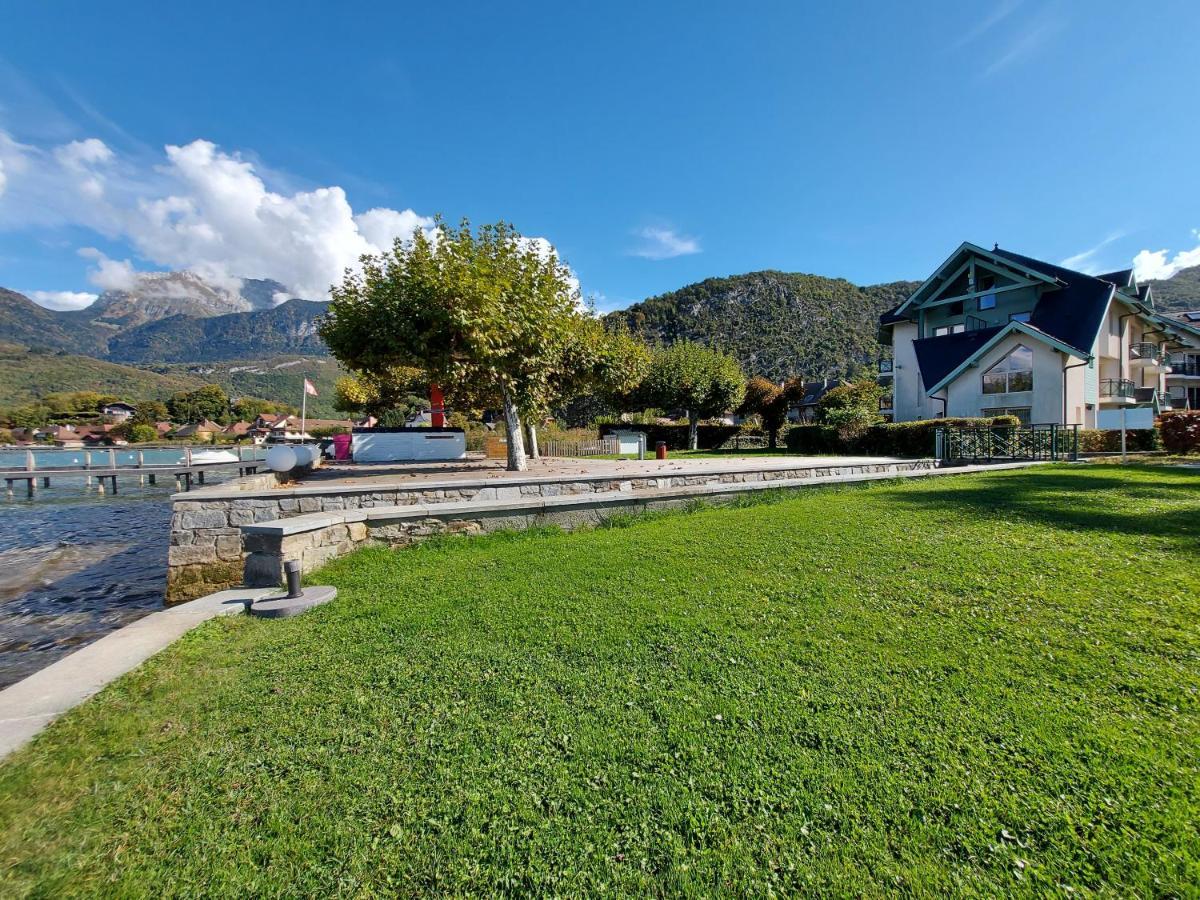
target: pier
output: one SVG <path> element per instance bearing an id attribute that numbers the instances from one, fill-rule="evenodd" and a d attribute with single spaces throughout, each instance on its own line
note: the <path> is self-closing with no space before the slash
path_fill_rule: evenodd
<path id="1" fill-rule="evenodd" d="M 209 462 L 193 461 L 192 447 L 183 448 L 183 458 L 179 463 L 145 464 L 143 451 L 137 451 L 137 459 L 134 463 L 121 464 L 117 462 L 115 449 L 108 449 L 106 463 L 96 464 L 89 462 L 83 465 L 38 467 L 32 450 L 26 452 L 26 465 L 21 469 L 10 468 L 0 469 L 0 477 L 4 477 L 7 499 L 14 499 L 18 486 L 23 482 L 25 497 L 33 499 L 39 487 L 50 488 L 52 478 L 83 478 L 86 486 L 90 487 L 94 478 L 98 494 L 118 494 L 118 478 L 136 477 L 139 484 L 156 484 L 159 476 L 174 477 L 176 491 L 190 491 L 194 483 L 204 485 L 207 472 L 234 471 L 240 476 L 256 473 L 263 462 L 252 455 L 245 459 L 242 447 L 225 451 L 238 454 L 236 460 Z"/>

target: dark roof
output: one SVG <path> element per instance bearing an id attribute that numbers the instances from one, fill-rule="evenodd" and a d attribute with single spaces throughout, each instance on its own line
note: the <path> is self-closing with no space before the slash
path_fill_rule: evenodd
<path id="1" fill-rule="evenodd" d="M 919 366 L 926 389 L 930 389 L 982 347 L 1005 326 L 996 326 L 977 330 L 915 340 L 913 344 Z"/>
<path id="2" fill-rule="evenodd" d="M 1133 269 L 1126 269 L 1095 276 L 1098 279 L 1112 283 L 1119 287 L 1127 287 L 1132 283 Z"/>
<path id="3" fill-rule="evenodd" d="M 804 384 L 804 393 L 798 404 L 802 406 L 815 404 L 830 390 L 841 385 L 841 381 L 837 379 L 831 379 L 827 381 L 820 381 L 808 382 Z"/>
<path id="4" fill-rule="evenodd" d="M 1054 278 L 1063 284 L 1062 288 L 1043 292 L 1033 311 L 1030 324 L 1054 338 L 1088 355 L 1102 322 L 1114 289 L 1113 283 L 1059 266 L 996 248 L 995 254 Z"/>
<path id="5" fill-rule="evenodd" d="M 897 315 L 896 312 L 902 304 L 896 306 L 880 315 L 879 321 L 881 325 L 887 325 L 902 321 L 907 321 L 909 317 L 902 315 Z"/>

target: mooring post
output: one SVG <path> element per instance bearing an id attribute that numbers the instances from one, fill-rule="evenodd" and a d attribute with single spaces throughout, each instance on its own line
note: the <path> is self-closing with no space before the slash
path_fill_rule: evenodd
<path id="1" fill-rule="evenodd" d="M 117 475 L 114 473 L 111 477 L 111 486 L 112 492 L 115 496 L 118 492 L 117 483 Z"/>
<path id="2" fill-rule="evenodd" d="M 105 494 L 104 480 L 102 475 L 96 478 L 96 485 L 97 493 L 101 495 Z"/>
<path id="3" fill-rule="evenodd" d="M 36 466 L 35 458 L 32 450 L 26 450 L 26 470 L 31 472 L 35 470 Z"/>
<path id="4" fill-rule="evenodd" d="M 181 473 L 177 473 L 175 476 L 176 484 L 176 491 L 178 492 L 182 491 L 183 487 L 183 477 Z"/>
<path id="5" fill-rule="evenodd" d="M 198 478 L 199 483 L 203 485 L 205 482 L 205 470 L 201 469 L 197 472 Z"/>
<path id="6" fill-rule="evenodd" d="M 26 479 L 27 491 L 27 498 L 32 499 L 34 498 L 36 489 L 35 478 L 30 477 Z"/>
<path id="7" fill-rule="evenodd" d="M 115 455 L 115 449 L 110 448 L 108 451 L 108 460 L 110 468 L 115 469 L 117 465 Z"/>
<path id="8" fill-rule="evenodd" d="M 13 479 L 6 479 L 6 495 L 7 499 L 13 499 L 14 495 L 13 486 Z"/>
<path id="9" fill-rule="evenodd" d="M 154 486 L 156 483 L 156 474 L 151 472 L 148 476 L 149 484 Z"/>
<path id="10" fill-rule="evenodd" d="M 138 449 L 137 454 L 137 464 L 138 468 L 142 468 L 144 465 L 144 451 Z"/>
<path id="11" fill-rule="evenodd" d="M 50 486 L 50 476 L 43 476 L 42 481 L 42 486 L 48 489 Z"/>

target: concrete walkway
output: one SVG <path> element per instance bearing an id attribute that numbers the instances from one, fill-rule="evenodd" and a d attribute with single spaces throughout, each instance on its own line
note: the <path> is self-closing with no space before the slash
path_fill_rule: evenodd
<path id="1" fill-rule="evenodd" d="M 117 678 L 133 669 L 195 627 L 216 616 L 243 613 L 246 602 L 277 590 L 273 588 L 241 588 L 220 592 L 148 615 L 54 663 L 0 692 L 0 760 L 26 744 L 51 721 L 97 692 Z"/>

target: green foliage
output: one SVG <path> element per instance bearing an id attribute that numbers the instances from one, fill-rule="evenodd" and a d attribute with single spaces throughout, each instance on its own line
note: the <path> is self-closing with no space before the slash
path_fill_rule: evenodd
<path id="1" fill-rule="evenodd" d="M 574 335 L 587 326 L 569 270 L 551 253 L 546 253 L 505 223 L 483 226 L 476 231 L 465 221 L 455 229 L 438 220 L 436 242 L 418 230 L 407 243 L 399 240 L 382 257 L 364 257 L 362 273 L 348 273 L 342 284 L 334 287 L 328 313 L 321 321 L 319 332 L 335 356 L 355 372 L 381 377 L 399 365 L 423 369 L 432 383 L 440 384 L 457 407 L 504 406 L 510 468 L 525 468 L 521 415 L 546 411 L 565 385 L 592 374 L 591 358 L 581 359 Z"/>
<path id="2" fill-rule="evenodd" d="M 843 435 L 838 427 L 829 424 L 797 425 L 787 429 L 785 444 L 791 452 L 819 454 L 850 454 L 920 458 L 931 457 L 935 454 L 936 430 L 942 427 L 1014 426 L 1020 423 L 1016 417 L 1007 415 L 989 418 L 945 418 L 897 423 L 879 423 L 848 436 Z"/>
<path id="3" fill-rule="evenodd" d="M 642 406 L 657 406 L 687 410 L 692 436 L 689 445 L 692 450 L 697 448 L 696 427 L 700 419 L 717 415 L 737 408 L 742 401 L 746 386 L 745 376 L 735 358 L 722 352 L 691 341 L 681 341 L 654 350 L 650 363 L 649 370 L 638 391 L 637 398 Z"/>
<path id="4" fill-rule="evenodd" d="M 219 616 L 61 718 L 0 769 L 0 844 L 7 895 L 21 896 L 182 894 L 190 896 L 487 895 L 658 897 L 1028 896 L 1187 897 L 1194 893 L 1200 856 L 1197 834 L 1200 671 L 1191 652 L 1200 611 L 1200 498 L 1194 474 L 1180 469 L 1052 467 L 792 493 L 774 502 L 623 521 L 624 528 L 441 541 L 409 550 L 371 549 L 332 563 L 314 578 L 340 590 L 335 602 L 285 623 Z"/>
<path id="5" fill-rule="evenodd" d="M 429 381 L 424 371 L 418 368 L 403 366 L 395 366 L 375 374 L 365 372 L 343 376 L 337 380 L 335 388 L 335 408 L 342 412 L 372 415 L 380 419 L 400 417 L 402 422 L 415 413 L 419 412 L 428 406 Z"/>
<path id="6" fill-rule="evenodd" d="M 785 424 L 790 407 L 796 403 L 802 393 L 803 382 L 798 379 L 794 379 L 781 386 L 761 376 L 755 376 L 747 382 L 745 394 L 739 411 L 744 415 L 755 415 L 759 417 L 768 436 L 768 447 L 773 450 L 777 445 L 779 430 Z"/>
<path id="7" fill-rule="evenodd" d="M 841 439 L 848 443 L 865 433 L 868 428 L 883 421 L 879 411 L 881 398 L 884 394 L 884 389 L 874 381 L 860 381 L 840 385 L 826 392 L 817 403 L 814 417 L 817 424 L 830 426 L 836 429 Z"/>
<path id="8" fill-rule="evenodd" d="M 1178 270 L 1169 280 L 1153 280 L 1148 283 L 1152 286 L 1152 294 L 1156 309 L 1168 313 L 1200 309 L 1200 265 Z"/>
<path id="9" fill-rule="evenodd" d="M 146 399 L 137 402 L 135 411 L 129 420 L 131 424 L 142 424 L 153 425 L 160 421 L 167 421 L 169 414 L 166 404 L 158 400 Z"/>
<path id="10" fill-rule="evenodd" d="M 891 350 L 880 347 L 877 338 L 878 316 L 905 298 L 919 285 L 914 281 L 859 287 L 845 280 L 802 274 L 765 271 L 722 278 L 712 278 L 645 301 L 606 317 L 624 323 L 647 341 L 669 343 L 686 339 L 728 349 L 748 371 L 756 372 L 777 383 L 794 377 L 848 379 L 861 367 L 873 374 L 876 359 Z"/>
<path id="11" fill-rule="evenodd" d="M 124 431 L 127 440 L 131 443 L 143 443 L 153 441 L 157 439 L 158 435 L 157 429 L 152 425 L 141 423 L 128 424 Z"/>
<path id="12" fill-rule="evenodd" d="M 173 395 L 168 402 L 168 407 L 173 420 L 180 422 L 196 422 L 207 419 L 217 422 L 227 422 L 229 418 L 230 405 L 228 396 L 220 385 L 210 384 L 191 391 L 180 392 Z"/>

